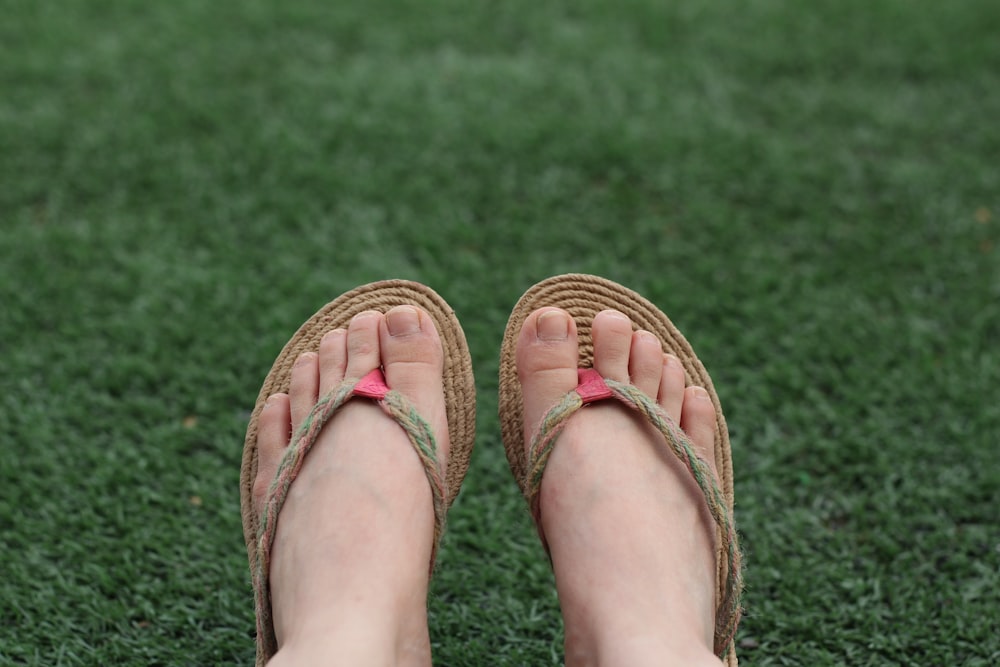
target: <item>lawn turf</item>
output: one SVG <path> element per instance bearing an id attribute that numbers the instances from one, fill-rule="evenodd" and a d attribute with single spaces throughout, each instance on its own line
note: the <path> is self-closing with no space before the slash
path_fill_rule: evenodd
<path id="1" fill-rule="evenodd" d="M 450 516 L 430 601 L 431 636 L 437 665 L 561 665 L 561 629 L 552 578 L 503 457 L 496 415 L 497 351 L 510 306 L 535 281 L 566 270 L 599 273 L 643 292 L 673 316 L 712 373 L 733 435 L 738 521 L 747 557 L 747 614 L 738 637 L 742 662 L 751 665 L 992 665 L 1000 661 L 1000 464 L 1000 38 L 1000 7 L 992 0 L 754 1 L 737 5 L 709 0 L 464 3 L 446 0 L 353 3 L 178 0 L 170 3 L 13 0 L 0 28 L 0 665 L 213 665 L 251 662 L 253 617 L 238 511 L 238 474 L 243 431 L 262 378 L 287 336 L 320 305 L 357 284 L 392 276 L 421 280 L 450 300 L 466 328 L 477 372 L 479 434 L 468 480 Z"/>

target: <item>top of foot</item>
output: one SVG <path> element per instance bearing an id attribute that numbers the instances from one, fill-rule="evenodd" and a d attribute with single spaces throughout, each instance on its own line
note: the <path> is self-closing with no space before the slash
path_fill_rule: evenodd
<path id="1" fill-rule="evenodd" d="M 549 546 L 566 624 L 566 664 L 664 664 L 665 654 L 689 656 L 687 664 L 719 664 L 712 654 L 716 590 L 715 527 L 702 495 L 686 469 L 667 448 L 662 435 L 614 400 L 590 405 L 570 417 L 554 448 L 543 475 L 539 500 L 542 531 Z M 685 373 L 679 360 L 663 352 L 659 338 L 646 331 L 634 331 L 630 319 L 616 311 L 602 311 L 593 319 L 594 368 L 602 377 L 633 385 L 651 397 L 685 432 L 704 461 L 712 462 L 717 415 L 705 389 L 685 386 Z M 546 412 L 576 386 L 579 349 L 574 320 L 563 310 L 547 306 L 527 316 L 518 338 L 516 356 L 523 401 L 525 443 L 531 443 Z"/>

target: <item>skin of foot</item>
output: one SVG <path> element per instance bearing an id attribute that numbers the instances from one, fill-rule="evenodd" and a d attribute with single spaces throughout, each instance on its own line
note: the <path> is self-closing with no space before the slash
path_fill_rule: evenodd
<path id="1" fill-rule="evenodd" d="M 354 398 L 338 411 L 320 433 L 291 489 L 278 518 L 269 579 L 279 649 L 269 665 L 341 665 L 425 667 L 431 664 L 426 605 L 434 522 L 431 491 L 425 472 L 404 431 L 370 399 Z M 359 378 L 381 366 L 389 387 L 404 394 L 434 429 L 441 466 L 446 465 L 449 444 L 442 384 L 443 349 L 432 318 L 420 308 L 399 305 L 384 314 L 372 311 L 356 315 L 345 329 L 333 330 L 323 337 L 318 352 L 301 354 L 292 368 L 289 392 L 270 396 L 261 414 L 258 441 L 258 470 L 253 493 L 258 515 L 290 437 L 318 400 L 347 378 Z"/>
<path id="2" fill-rule="evenodd" d="M 716 576 L 714 523 L 702 495 L 686 469 L 666 447 L 661 435 L 634 413 L 612 399 L 586 406 L 570 417 L 550 456 L 540 488 L 541 526 L 549 546 L 565 628 L 566 667 L 607 666 L 720 665 L 713 652 Z M 655 400 L 687 433 L 700 456 L 714 467 L 715 408 L 702 387 L 685 387 L 684 371 L 678 358 L 665 354 L 656 335 L 634 330 L 628 317 L 616 311 L 602 311 L 593 319 L 594 368 L 604 377 L 633 384 Z M 517 344 L 517 364 L 524 405 L 525 442 L 530 444 L 545 413 L 577 385 L 578 337 L 573 319 L 562 309 L 547 307 L 533 312 L 524 322 Z"/>

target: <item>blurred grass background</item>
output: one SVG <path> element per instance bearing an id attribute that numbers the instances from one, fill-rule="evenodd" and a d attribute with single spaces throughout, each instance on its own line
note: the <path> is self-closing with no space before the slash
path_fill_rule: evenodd
<path id="1" fill-rule="evenodd" d="M 583 270 L 616 279 L 655 300 L 685 332 L 715 378 L 733 436 L 738 520 L 747 553 L 748 612 L 737 640 L 746 665 L 993 665 L 999 661 L 1000 547 L 998 437 L 1000 426 L 1000 7 L 992 0 L 849 0 L 718 2 L 714 0 L 461 3 L 454 0 L 135 2 L 125 0 L 9 1 L 0 25 L 0 661 L 12 665 L 203 665 L 251 663 L 253 614 L 238 512 L 238 471 L 245 422 L 263 377 L 286 338 L 320 305 L 355 285 L 391 276 L 425 281 L 448 299 L 465 325 L 477 370 L 479 434 L 469 479 L 452 513 L 429 606 L 436 665 L 561 665 L 561 626 L 551 576 L 503 456 L 495 413 L 497 353 L 508 311 L 523 290 L 550 274 Z"/>

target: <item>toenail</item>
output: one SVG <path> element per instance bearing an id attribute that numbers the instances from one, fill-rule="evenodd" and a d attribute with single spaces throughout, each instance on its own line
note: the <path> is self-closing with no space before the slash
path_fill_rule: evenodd
<path id="1" fill-rule="evenodd" d="M 624 321 L 628 321 L 631 326 L 631 321 L 629 317 L 623 313 L 619 311 L 612 309 L 601 311 L 601 315 Z"/>
<path id="2" fill-rule="evenodd" d="M 695 398 L 702 400 L 710 400 L 709 394 L 705 388 L 698 386 L 692 387 L 692 392 Z"/>
<path id="3" fill-rule="evenodd" d="M 380 313 L 373 311 L 365 311 L 354 315 L 351 321 L 360 323 L 365 320 L 371 319 L 378 316 Z"/>
<path id="4" fill-rule="evenodd" d="M 539 340 L 550 341 L 557 341 L 568 339 L 570 325 L 569 318 L 566 314 L 560 311 L 554 310 L 542 313 L 538 318 L 536 324 L 536 335 Z"/>
<path id="5" fill-rule="evenodd" d="M 659 339 L 655 335 L 647 331 L 641 330 L 636 332 L 637 339 L 647 342 L 647 343 L 659 345 Z"/>
<path id="6" fill-rule="evenodd" d="M 386 322 L 388 333 L 392 336 L 398 336 L 416 333 L 420 332 L 420 320 L 418 311 L 413 306 L 399 306 L 389 311 L 386 316 Z"/>
<path id="7" fill-rule="evenodd" d="M 343 329 L 335 329 L 329 331 L 325 333 L 322 339 L 323 342 L 331 340 L 342 336 L 347 332 Z"/>
<path id="8" fill-rule="evenodd" d="M 674 355 L 669 353 L 664 355 L 664 362 L 665 366 L 672 367 L 680 366 L 680 360 Z"/>
<path id="9" fill-rule="evenodd" d="M 312 358 L 316 356 L 314 352 L 305 352 L 300 354 L 296 360 L 294 365 L 299 366 L 310 362 Z"/>

